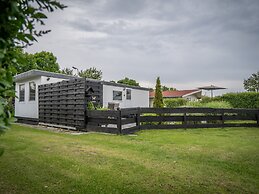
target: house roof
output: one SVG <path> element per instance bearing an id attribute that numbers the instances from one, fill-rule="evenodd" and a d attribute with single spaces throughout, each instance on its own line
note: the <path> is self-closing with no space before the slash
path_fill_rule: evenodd
<path id="1" fill-rule="evenodd" d="M 106 81 L 102 81 L 103 85 L 108 85 L 120 87 L 129 88 L 135 89 L 142 90 L 150 91 L 150 88 L 148 88 L 137 86 L 133 86 L 119 83 L 115 83 Z"/>
<path id="2" fill-rule="evenodd" d="M 17 82 L 25 80 L 36 77 L 43 76 L 56 78 L 65 79 L 73 79 L 77 78 L 78 80 L 78 77 L 70 75 L 60 74 L 62 73 L 56 73 L 45 71 L 33 69 L 33 70 L 28 71 L 14 76 L 14 81 Z M 144 90 L 148 91 L 151 89 L 147 88 L 138 86 L 132 86 L 124 84 L 108 82 L 109 81 L 104 81 L 93 79 L 86 78 L 86 80 L 97 82 L 101 82 L 104 85 L 108 85 L 120 87 L 136 89 L 140 90 Z"/>
<path id="3" fill-rule="evenodd" d="M 33 70 L 28 71 L 17 75 L 15 76 L 14 77 L 14 81 L 16 82 L 31 78 L 36 77 L 43 76 L 56 78 L 67 79 L 77 78 L 77 77 L 69 75 L 62 74 L 58 73 L 56 73 L 45 71 L 33 69 Z"/>
<path id="4" fill-rule="evenodd" d="M 163 91 L 162 94 L 164 98 L 178 98 L 183 97 L 194 94 L 201 92 L 201 90 L 193 89 L 195 90 L 184 90 L 168 91 Z M 154 98 L 155 94 L 155 92 L 153 91 L 149 93 L 149 98 Z"/>

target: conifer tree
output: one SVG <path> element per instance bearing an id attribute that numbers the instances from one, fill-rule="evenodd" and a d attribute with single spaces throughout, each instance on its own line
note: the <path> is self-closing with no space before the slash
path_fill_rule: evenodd
<path id="1" fill-rule="evenodd" d="M 155 94 L 153 106 L 155 108 L 160 108 L 164 107 L 163 100 L 162 92 L 161 88 L 160 77 L 157 77 L 156 83 Z"/>

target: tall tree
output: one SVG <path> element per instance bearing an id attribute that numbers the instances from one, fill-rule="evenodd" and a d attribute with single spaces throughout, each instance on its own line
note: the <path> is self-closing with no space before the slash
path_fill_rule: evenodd
<path id="1" fill-rule="evenodd" d="M 44 51 L 33 54 L 28 53 L 23 51 L 21 48 L 18 48 L 13 50 L 14 53 L 17 57 L 17 63 L 14 64 L 15 69 L 17 74 L 25 72 L 30 70 L 35 69 L 53 72 L 59 72 L 60 70 L 59 64 L 57 63 L 57 59 L 54 55 L 53 53 Z"/>
<path id="2" fill-rule="evenodd" d="M 79 73 L 78 73 L 80 77 L 88 78 L 93 79 L 101 80 L 102 78 L 102 72 L 101 70 L 97 70 L 95 67 L 91 67 L 91 68 L 84 70 L 79 71 Z"/>
<path id="3" fill-rule="evenodd" d="M 164 107 L 163 98 L 162 94 L 161 87 L 160 77 L 157 77 L 155 90 L 155 94 L 153 106 L 155 108 L 160 108 Z"/>
<path id="4" fill-rule="evenodd" d="M 41 70 L 52 72 L 59 72 L 60 68 L 58 62 L 57 64 L 57 59 L 54 55 L 54 54 L 50 52 L 43 51 L 41 52 L 40 52 L 33 54 L 33 63 L 35 63 L 35 65 L 36 69 Z"/>
<path id="5" fill-rule="evenodd" d="M 251 92 L 259 92 L 259 70 L 257 73 L 253 73 L 248 79 L 245 79 L 243 85 L 244 83 L 244 89 Z"/>
<path id="6" fill-rule="evenodd" d="M 56 9 L 62 9 L 66 7 L 55 0 L 0 0 L 0 66 L 0 129 L 0 133 L 4 130 L 9 123 L 11 118 L 10 110 L 8 108 L 8 100 L 14 96 L 13 79 L 12 81 L 13 73 L 15 70 L 14 65 L 17 61 L 18 56 L 13 54 L 13 50 L 18 46 L 22 47 L 30 45 L 35 41 L 37 37 L 41 36 L 49 32 L 49 30 L 35 30 L 35 24 L 44 25 L 44 21 L 47 17 L 44 13 L 44 11 L 52 12 Z"/>
<path id="7" fill-rule="evenodd" d="M 117 83 L 119 83 L 128 85 L 133 86 L 140 86 L 138 82 L 137 81 L 133 79 L 129 79 L 128 77 L 124 77 L 126 78 L 117 81 Z"/>
<path id="8" fill-rule="evenodd" d="M 13 68 L 14 66 L 15 70 L 13 73 L 15 76 L 15 74 L 19 74 L 30 70 L 33 69 L 35 69 L 35 65 L 33 61 L 33 55 L 32 55 L 28 53 L 24 52 L 22 48 L 16 48 L 12 50 L 12 53 L 15 57 L 16 55 L 16 63 L 13 63 Z"/>

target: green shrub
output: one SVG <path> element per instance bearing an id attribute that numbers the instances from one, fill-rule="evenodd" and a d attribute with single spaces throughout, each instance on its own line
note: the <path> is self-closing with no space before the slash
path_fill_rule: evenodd
<path id="1" fill-rule="evenodd" d="M 188 107 L 201 107 L 204 105 L 199 101 L 188 101 L 185 106 Z"/>
<path id="2" fill-rule="evenodd" d="M 204 103 L 212 102 L 213 100 L 213 98 L 206 96 L 202 96 L 201 101 L 199 102 Z"/>
<path id="3" fill-rule="evenodd" d="M 96 110 L 103 110 L 101 111 L 111 110 L 105 107 L 97 107 Z"/>
<path id="4" fill-rule="evenodd" d="M 233 108 L 229 102 L 223 101 L 214 101 L 206 103 L 202 106 L 204 107 L 213 108 Z"/>
<path id="5" fill-rule="evenodd" d="M 233 108 L 229 102 L 223 101 L 213 101 L 205 103 L 203 103 L 200 101 L 190 101 L 186 103 L 186 107 L 200 107 L 215 108 Z"/>
<path id="6" fill-rule="evenodd" d="M 186 105 L 187 101 L 186 99 L 180 98 L 166 98 L 168 99 L 164 99 L 164 101 L 165 107 L 169 108 L 173 108 L 182 106 Z"/>
<path id="7" fill-rule="evenodd" d="M 222 101 L 221 96 L 217 96 L 212 98 L 207 96 L 204 96 L 202 97 L 200 102 L 203 103 L 207 103 L 217 101 Z"/>
<path id="8" fill-rule="evenodd" d="M 92 101 L 89 101 L 87 104 L 87 110 L 95 110 L 95 107 Z"/>
<path id="9" fill-rule="evenodd" d="M 221 96 L 221 99 L 228 102 L 235 108 L 259 108 L 259 93 L 257 92 L 244 92 L 242 93 L 228 93 Z"/>

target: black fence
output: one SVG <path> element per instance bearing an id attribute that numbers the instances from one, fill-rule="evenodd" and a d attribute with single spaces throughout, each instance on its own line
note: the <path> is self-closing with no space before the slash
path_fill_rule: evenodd
<path id="1" fill-rule="evenodd" d="M 102 85 L 98 82 L 91 81 L 81 78 L 76 79 L 66 80 L 56 83 L 47 84 L 43 85 L 39 85 L 38 89 L 39 95 L 39 122 L 42 123 L 71 127 L 78 129 L 85 129 L 85 125 L 86 121 L 85 113 L 88 100 L 89 101 L 93 101 L 97 104 L 102 104 Z"/>
<path id="2" fill-rule="evenodd" d="M 126 108 L 128 109 L 112 110 L 94 110 L 86 112 L 86 130 L 88 131 L 109 132 L 107 133 L 126 134 L 133 133 L 139 130 L 146 129 L 163 129 L 196 128 L 232 127 L 259 127 L 259 109 L 224 109 L 202 108 L 173 108 L 175 109 L 167 108 Z"/>

